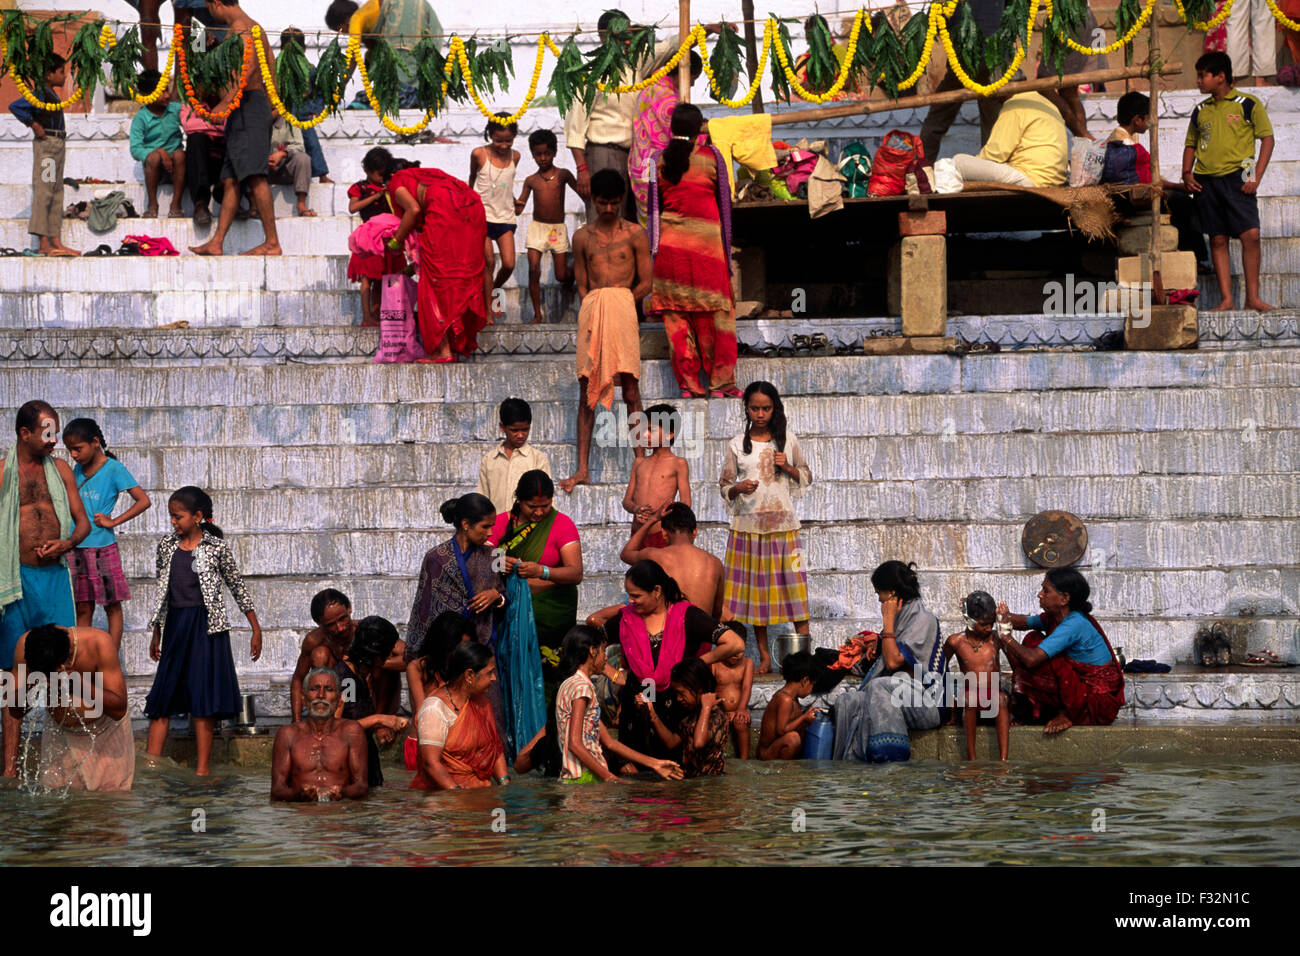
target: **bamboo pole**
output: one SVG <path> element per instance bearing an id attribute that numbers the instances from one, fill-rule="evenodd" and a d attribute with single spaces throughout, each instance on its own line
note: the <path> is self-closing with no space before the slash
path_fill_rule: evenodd
<path id="1" fill-rule="evenodd" d="M 1151 65 L 1149 85 L 1150 105 L 1149 137 L 1150 147 L 1150 163 L 1152 184 L 1150 245 L 1148 255 L 1148 267 L 1141 270 L 1149 275 L 1144 278 L 1151 282 L 1152 296 L 1150 301 L 1154 304 L 1165 304 L 1159 268 L 1159 246 L 1161 203 L 1162 193 L 1160 186 L 1162 179 L 1159 162 L 1159 123 L 1161 78 L 1160 57 L 1159 17 L 1153 13 L 1151 20 L 1151 36 L 1148 60 Z"/>
<path id="2" fill-rule="evenodd" d="M 776 114 L 772 118 L 773 126 L 819 122 L 828 119 L 963 102 L 979 98 L 979 94 L 969 90 L 961 90 L 911 97 L 901 100 L 884 100 Z M 1120 80 L 1148 75 L 1152 72 L 1148 66 L 1120 67 L 1069 74 L 1059 78 L 1051 77 L 1010 83 L 999 90 L 999 96 L 1009 96 L 1018 93 Z M 1163 66 L 1159 71 L 1162 76 L 1181 73 L 1181 63 L 1173 63 Z"/>
<path id="3" fill-rule="evenodd" d="M 689 54 L 681 58 L 678 68 L 679 99 L 681 103 L 690 103 L 691 76 L 690 71 L 690 59 Z M 684 43 L 691 29 L 690 16 L 690 0 L 679 0 L 679 41 Z"/>
<path id="4" fill-rule="evenodd" d="M 758 64 L 758 53 L 753 0 L 742 0 L 742 14 L 748 78 L 752 84 L 757 74 Z M 753 113 L 764 113 L 761 87 L 756 93 L 751 105 Z"/>

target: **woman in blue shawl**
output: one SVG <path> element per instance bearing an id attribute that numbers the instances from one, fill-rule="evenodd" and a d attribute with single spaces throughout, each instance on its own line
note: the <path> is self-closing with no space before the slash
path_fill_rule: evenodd
<path id="1" fill-rule="evenodd" d="M 933 729 L 941 723 L 944 663 L 939 621 L 922 603 L 914 565 L 891 560 L 879 565 L 870 578 L 881 605 L 883 622 L 878 653 L 858 691 L 846 693 L 835 704 L 834 759 L 853 759 L 872 762 L 908 760 L 910 756 L 909 729 Z"/>
<path id="2" fill-rule="evenodd" d="M 453 535 L 427 552 L 422 563 L 406 641 L 405 659 L 408 664 L 419 657 L 420 648 L 434 619 L 442 612 L 458 613 L 470 621 L 477 641 L 495 651 L 496 632 L 503 618 L 506 587 L 502 575 L 494 571 L 491 550 L 486 543 L 497 513 L 489 499 L 474 492 L 442 503 L 440 510 L 443 519 L 456 530 Z M 495 683 L 488 693 L 501 735 L 505 736 L 506 723 L 500 687 Z"/>

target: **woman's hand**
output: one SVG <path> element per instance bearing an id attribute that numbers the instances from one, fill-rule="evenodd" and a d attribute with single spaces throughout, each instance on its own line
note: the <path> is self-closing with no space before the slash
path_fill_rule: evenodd
<path id="1" fill-rule="evenodd" d="M 731 492 L 731 496 L 733 500 L 740 495 L 746 495 L 751 494 L 758 489 L 759 483 L 755 480 L 746 480 L 738 482 L 732 486 Z"/>
<path id="2" fill-rule="evenodd" d="M 884 631 L 892 631 L 898 614 L 901 609 L 903 602 L 896 594 L 890 593 L 880 599 Z"/>
<path id="3" fill-rule="evenodd" d="M 161 628 L 156 625 L 153 629 L 153 636 L 150 645 L 149 652 L 151 660 L 156 662 L 160 660 L 161 652 L 160 648 L 161 640 Z"/>
<path id="4" fill-rule="evenodd" d="M 665 779 L 676 780 L 683 778 L 683 772 L 681 768 L 677 763 L 667 760 L 661 759 L 650 761 L 650 768 Z"/>
<path id="5" fill-rule="evenodd" d="M 706 692 L 700 696 L 700 702 L 702 713 L 706 713 L 714 707 L 717 703 L 718 699 L 715 693 Z"/>
<path id="6" fill-rule="evenodd" d="M 648 713 L 653 720 L 654 714 L 653 707 L 644 694 L 638 693 L 635 698 L 637 706 Z"/>
<path id="7" fill-rule="evenodd" d="M 250 660 L 257 661 L 260 657 L 262 646 L 262 636 L 261 629 L 259 624 L 254 623 L 252 626 L 252 637 L 250 643 Z"/>
<path id="8" fill-rule="evenodd" d="M 517 572 L 520 577 L 527 579 L 542 579 L 542 565 L 538 562 L 533 562 L 521 561 L 517 563 Z"/>
<path id="9" fill-rule="evenodd" d="M 492 588 L 481 591 L 475 595 L 469 603 L 468 608 L 472 613 L 479 613 L 499 603 L 502 599 L 500 592 Z"/>
<path id="10" fill-rule="evenodd" d="M 1010 614 L 1008 605 L 1004 602 L 999 602 L 996 607 L 997 620 L 1002 623 L 1010 623 Z"/>
<path id="11" fill-rule="evenodd" d="M 733 714 L 732 721 L 738 728 L 748 728 L 751 723 L 751 714 L 747 708 L 741 707 Z"/>
<path id="12" fill-rule="evenodd" d="M 773 458 L 773 466 L 779 469 L 785 469 L 788 465 L 788 459 L 785 453 L 779 451 L 774 453 Z"/>
<path id="13" fill-rule="evenodd" d="M 507 574 L 513 573 L 515 567 L 523 563 L 521 559 L 509 556 L 510 555 L 502 555 L 505 570 Z"/>

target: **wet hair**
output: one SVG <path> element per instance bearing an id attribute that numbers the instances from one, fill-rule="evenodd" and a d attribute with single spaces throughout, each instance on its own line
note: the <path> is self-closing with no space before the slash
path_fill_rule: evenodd
<path id="1" fill-rule="evenodd" d="M 972 592 L 963 599 L 961 606 L 963 616 L 976 621 L 996 615 L 996 601 L 986 592 L 978 590 Z"/>
<path id="2" fill-rule="evenodd" d="M 65 627 L 54 624 L 48 624 L 30 630 L 27 634 L 25 644 L 25 661 L 29 672 L 45 674 L 53 673 L 67 661 L 71 651 L 70 631 Z"/>
<path id="3" fill-rule="evenodd" d="M 625 580 L 630 582 L 640 590 L 650 594 L 656 587 L 661 588 L 666 606 L 683 600 L 683 595 L 677 582 L 657 563 L 648 559 L 643 559 L 631 565 L 625 575 Z"/>
<path id="4" fill-rule="evenodd" d="M 1117 121 L 1119 126 L 1126 126 L 1139 116 L 1150 115 L 1150 101 L 1148 96 L 1137 91 L 1130 91 L 1119 98 L 1117 105 Z"/>
<path id="5" fill-rule="evenodd" d="M 334 588 L 325 588 L 315 594 L 310 603 L 310 616 L 319 626 L 327 607 L 337 604 L 351 610 L 351 603 L 348 597 L 342 592 Z"/>
<path id="6" fill-rule="evenodd" d="M 42 416 L 51 415 L 57 420 L 59 416 L 53 406 L 42 400 L 32 400 L 23 404 L 19 409 L 16 416 L 15 429 L 17 435 L 24 429 L 31 431 L 36 431 Z"/>
<path id="7" fill-rule="evenodd" d="M 659 403 L 646 408 L 644 412 L 648 426 L 653 426 L 657 424 L 666 429 L 670 435 L 670 445 L 674 443 L 677 434 L 680 430 L 681 416 L 677 409 L 666 403 Z"/>
<path id="8" fill-rule="evenodd" d="M 200 523 L 201 530 L 220 538 L 224 537 L 222 530 L 211 520 L 213 516 L 213 503 L 211 497 L 201 489 L 195 486 L 185 486 L 172 493 L 168 500 L 169 505 L 175 502 L 191 514 L 201 514 L 205 517 Z"/>
<path id="9" fill-rule="evenodd" d="M 341 30 L 348 25 L 352 16 L 358 9 L 358 4 L 349 0 L 334 0 L 327 9 L 325 16 L 325 21 L 328 28 L 335 31 Z"/>
<path id="10" fill-rule="evenodd" d="M 499 131 L 504 131 L 508 132 L 513 136 L 517 136 L 518 130 L 518 124 L 515 122 L 501 122 L 509 119 L 509 114 L 503 113 L 496 113 L 493 119 L 489 120 L 485 128 L 484 135 L 485 140 L 490 141 L 493 133 Z"/>
<path id="11" fill-rule="evenodd" d="M 459 613 L 447 611 L 437 615 L 428 627 L 417 657 L 422 674 L 425 680 L 435 676 L 444 681 L 447 679 L 448 661 L 451 651 L 467 637 L 473 642 L 475 636 L 473 628 L 469 621 Z"/>
<path id="12" fill-rule="evenodd" d="M 814 679 L 817 668 L 817 663 L 812 653 L 808 651 L 799 651 L 788 655 L 781 661 L 781 676 L 787 683 L 797 683 L 805 678 Z"/>
<path id="13" fill-rule="evenodd" d="M 462 642 L 455 646 L 448 656 L 444 678 L 449 683 L 459 678 L 467 671 L 480 671 L 492 660 L 493 654 L 490 648 L 476 641 Z"/>
<path id="14" fill-rule="evenodd" d="M 462 496 L 445 501 L 440 508 L 440 513 L 444 521 L 452 525 L 459 532 L 463 521 L 473 525 L 490 516 L 494 516 L 496 511 L 490 500 L 479 493 L 468 493 Z"/>
<path id="15" fill-rule="evenodd" d="M 153 69 L 146 69 L 140 72 L 137 81 L 137 89 L 141 91 L 147 91 L 152 92 L 156 90 L 161 80 L 161 73 Z"/>
<path id="16" fill-rule="evenodd" d="M 390 176 L 394 169 L 394 158 L 388 150 L 382 147 L 374 147 L 366 152 L 362 160 L 362 168 L 365 173 L 380 172 L 386 177 Z"/>
<path id="17" fill-rule="evenodd" d="M 1092 605 L 1089 600 L 1091 587 L 1081 573 L 1074 568 L 1066 567 L 1047 570 L 1046 578 L 1056 590 L 1069 598 L 1069 610 L 1089 614 L 1092 610 Z"/>
<path id="18" fill-rule="evenodd" d="M 68 423 L 63 430 L 63 436 L 65 443 L 70 439 L 77 441 L 89 443 L 93 440 L 97 440 L 101 448 L 108 457 L 116 459 L 116 455 L 109 451 L 107 441 L 100 427 L 92 418 L 77 418 Z"/>
<path id="19" fill-rule="evenodd" d="M 689 657 L 679 662 L 673 666 L 670 672 L 670 684 L 681 686 L 691 691 L 698 696 L 707 693 L 713 693 L 716 689 L 716 681 L 709 666 L 698 657 Z"/>
<path id="20" fill-rule="evenodd" d="M 573 676 L 588 659 L 593 648 L 597 648 L 607 643 L 605 630 L 583 625 L 576 625 L 567 632 L 563 639 L 557 678 L 562 682 Z"/>
<path id="21" fill-rule="evenodd" d="M 376 615 L 364 617 L 358 624 L 354 638 L 347 652 L 347 656 L 360 667 L 372 666 L 377 661 L 387 660 L 399 638 L 397 628 L 384 617 Z"/>
<path id="22" fill-rule="evenodd" d="M 743 641 L 747 641 L 748 637 L 748 632 L 744 624 L 736 619 L 730 621 L 722 622 L 717 631 L 715 631 L 715 635 L 720 635 L 722 630 L 730 630 L 737 634 Z"/>
<path id="23" fill-rule="evenodd" d="M 677 184 L 688 169 L 692 152 L 703 124 L 703 115 L 697 106 L 689 103 L 680 103 L 672 110 L 670 127 L 673 138 L 662 152 L 663 162 L 662 178 L 673 185 Z"/>
<path id="24" fill-rule="evenodd" d="M 591 176 L 590 189 L 592 197 L 596 199 L 611 200 L 623 198 L 627 191 L 627 186 L 622 176 L 615 169 L 603 169 L 596 172 Z"/>
<path id="25" fill-rule="evenodd" d="M 598 30 L 603 31 L 608 29 L 614 19 L 621 17 L 630 22 L 630 18 L 624 13 L 616 8 L 610 8 L 602 13 L 597 22 Z"/>
<path id="26" fill-rule="evenodd" d="M 661 527 L 666 532 L 694 532 L 697 528 L 697 519 L 690 506 L 682 502 L 674 502 L 666 508 L 661 518 Z"/>
<path id="27" fill-rule="evenodd" d="M 530 152 L 534 151 L 538 146 L 547 146 L 555 153 L 558 149 L 558 145 L 557 138 L 553 131 L 544 128 L 535 130 L 528 136 L 528 144 Z"/>
<path id="28" fill-rule="evenodd" d="M 303 685 L 304 696 L 312 679 L 317 675 L 326 675 L 333 681 L 336 691 L 341 692 L 340 678 L 337 671 L 329 667 L 312 667 L 303 678 Z"/>
<path id="29" fill-rule="evenodd" d="M 1232 60 L 1226 52 L 1214 51 L 1203 54 L 1195 63 L 1195 70 L 1213 74 L 1223 74 L 1228 85 L 1234 82 Z"/>
<path id="30" fill-rule="evenodd" d="M 304 32 L 301 29 L 291 26 L 284 29 L 281 34 L 279 39 L 279 43 L 281 50 L 286 49 L 291 42 L 297 42 L 302 52 L 305 52 L 306 45 Z"/>
<path id="31" fill-rule="evenodd" d="M 879 565 L 871 574 L 871 583 L 874 589 L 884 591 L 892 591 L 904 602 L 920 598 L 919 584 L 914 562 L 904 563 L 897 560 L 888 560 Z"/>
<path id="32" fill-rule="evenodd" d="M 531 409 L 527 401 L 519 398 L 511 397 L 502 402 L 499 409 L 499 421 L 504 428 L 515 424 L 532 422 L 532 416 Z"/>
<path id="33" fill-rule="evenodd" d="M 539 469 L 533 469 L 523 474 L 516 485 L 515 494 L 516 502 L 529 501 L 539 497 L 554 497 L 555 490 L 553 481 L 547 473 Z"/>
<path id="34" fill-rule="evenodd" d="M 750 436 L 752 425 L 747 409 L 750 398 L 757 393 L 767 397 L 773 402 L 773 410 L 769 425 L 772 441 L 777 451 L 785 452 L 787 425 L 783 402 L 775 386 L 768 382 L 760 380 L 751 383 L 745 390 L 742 397 L 742 407 L 745 423 L 743 442 L 743 450 L 746 455 L 752 453 L 752 444 Z"/>

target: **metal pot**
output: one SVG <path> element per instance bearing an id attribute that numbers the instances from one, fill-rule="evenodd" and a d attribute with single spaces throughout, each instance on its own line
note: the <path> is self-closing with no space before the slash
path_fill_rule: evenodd
<path id="1" fill-rule="evenodd" d="M 778 669 L 786 657 L 797 652 L 811 651 L 812 647 L 811 636 L 793 633 L 776 637 L 776 652 L 774 663 Z"/>
<path id="2" fill-rule="evenodd" d="M 241 704 L 240 711 L 236 719 L 236 727 L 238 732 L 244 734 L 254 734 L 258 732 L 256 724 L 255 699 L 253 693 L 242 693 L 241 698 Z"/>

